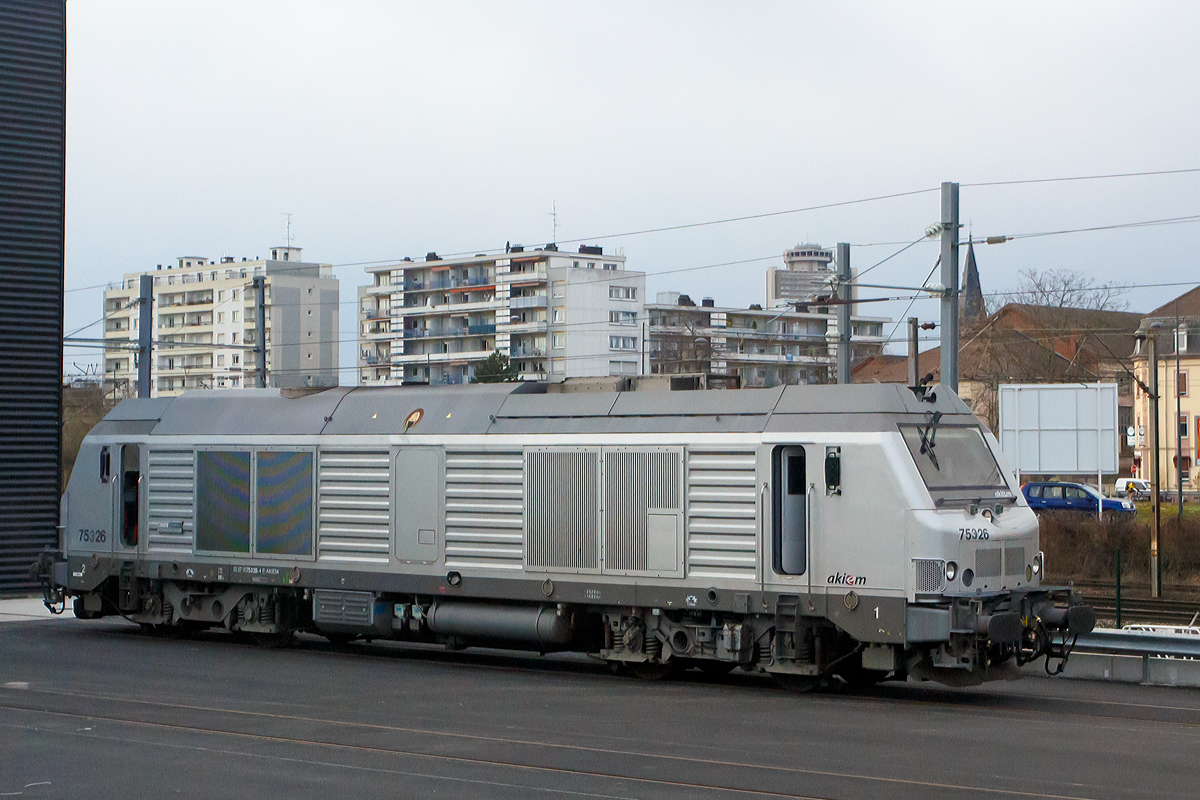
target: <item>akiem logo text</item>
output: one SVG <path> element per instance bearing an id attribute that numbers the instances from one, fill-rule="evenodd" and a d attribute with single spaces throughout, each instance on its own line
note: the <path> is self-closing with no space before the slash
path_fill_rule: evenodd
<path id="1" fill-rule="evenodd" d="M 827 577 L 827 583 L 834 585 L 863 586 L 867 583 L 865 576 L 856 576 L 851 574 L 838 572 Z"/>

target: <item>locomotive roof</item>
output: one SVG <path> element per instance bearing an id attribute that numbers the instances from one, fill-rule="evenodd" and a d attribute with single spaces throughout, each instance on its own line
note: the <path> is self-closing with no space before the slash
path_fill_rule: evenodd
<path id="1" fill-rule="evenodd" d="M 895 416 L 920 415 L 935 411 L 974 419 L 967 407 L 945 387 L 937 387 L 935 402 L 918 399 L 907 387 L 892 384 L 789 386 L 769 389 L 547 393 L 545 384 L 513 383 L 460 386 L 380 387 L 341 387 L 290 398 L 277 389 L 194 390 L 173 398 L 125 399 L 97 426 L 96 433 L 148 433 L 152 435 L 232 435 L 401 434 L 408 416 L 421 409 L 421 420 L 411 428 L 412 435 L 558 433 L 722 433 L 815 430 L 874 430 L 893 426 Z"/>

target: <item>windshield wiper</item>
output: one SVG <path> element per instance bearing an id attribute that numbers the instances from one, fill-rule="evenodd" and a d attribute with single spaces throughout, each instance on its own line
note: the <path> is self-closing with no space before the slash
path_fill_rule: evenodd
<path id="1" fill-rule="evenodd" d="M 929 424 L 924 430 L 917 428 L 921 438 L 920 454 L 927 454 L 936 469 L 940 471 L 940 467 L 936 456 L 934 452 L 937 426 L 942 415 L 941 411 L 934 411 Z"/>

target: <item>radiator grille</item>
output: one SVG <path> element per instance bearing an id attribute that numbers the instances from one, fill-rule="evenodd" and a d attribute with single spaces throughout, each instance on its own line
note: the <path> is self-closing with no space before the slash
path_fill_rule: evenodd
<path id="1" fill-rule="evenodd" d="M 945 590 L 945 566 L 944 561 L 931 559 L 914 559 L 915 577 L 914 589 L 916 593 L 939 593 Z"/>
<path id="2" fill-rule="evenodd" d="M 163 450 L 151 449 L 148 454 L 147 500 L 148 522 L 147 552 L 187 554 L 192 552 L 194 528 L 194 450 Z"/>
<path id="3" fill-rule="evenodd" d="M 321 449 L 318 459 L 318 559 L 327 562 L 388 563 L 390 550 L 390 460 L 388 451 L 336 450 Z"/>
<path id="4" fill-rule="evenodd" d="M 649 513 L 651 509 L 662 511 L 680 511 L 681 452 L 627 451 L 605 451 L 604 456 L 605 510 L 605 570 L 644 571 L 649 570 Z"/>
<path id="5" fill-rule="evenodd" d="M 546 451 L 534 450 L 526 454 L 530 501 L 528 525 L 528 566 L 588 570 L 597 570 L 599 545 L 598 532 L 598 452 L 594 450 Z"/>
<path id="6" fill-rule="evenodd" d="M 1025 551 L 1025 547 L 1008 547 L 1004 548 L 1004 572 L 1005 576 L 1018 576 L 1023 574 L 1026 566 Z"/>
<path id="7" fill-rule="evenodd" d="M 687 459 L 687 575 L 694 577 L 756 579 L 758 558 L 757 547 L 758 533 L 756 479 L 756 458 L 753 450 L 705 450 L 689 449 Z"/>
<path id="8" fill-rule="evenodd" d="M 506 569 L 523 569 L 523 473 L 524 459 L 520 450 L 506 451 L 448 451 L 446 455 L 445 494 L 445 562 L 447 567 L 482 567 Z"/>
<path id="9" fill-rule="evenodd" d="M 373 598 L 372 593 L 314 589 L 314 623 L 368 626 L 373 623 Z"/>
<path id="10" fill-rule="evenodd" d="M 998 577 L 1001 575 L 1001 548 L 988 548 L 976 550 L 975 569 L 976 576 L 981 578 Z"/>

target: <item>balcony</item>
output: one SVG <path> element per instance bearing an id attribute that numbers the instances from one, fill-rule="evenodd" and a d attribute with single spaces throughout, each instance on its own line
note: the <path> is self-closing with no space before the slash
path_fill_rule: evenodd
<path id="1" fill-rule="evenodd" d="M 389 317 L 389 311 L 385 309 L 370 309 L 365 311 L 365 320 L 372 320 Z"/>
<path id="2" fill-rule="evenodd" d="M 465 335 L 473 336 L 494 334 L 496 331 L 496 324 L 478 324 L 476 325 L 469 325 L 464 330 Z"/>
<path id="3" fill-rule="evenodd" d="M 510 358 L 540 358 L 544 357 L 543 351 L 539 348 L 510 348 Z"/>
<path id="4" fill-rule="evenodd" d="M 496 283 L 511 283 L 545 282 L 547 278 L 546 271 L 531 271 L 500 273 L 496 275 Z"/>
<path id="5" fill-rule="evenodd" d="M 509 301 L 509 309 L 545 308 L 548 304 L 548 300 L 545 295 L 537 296 L 511 297 Z"/>

